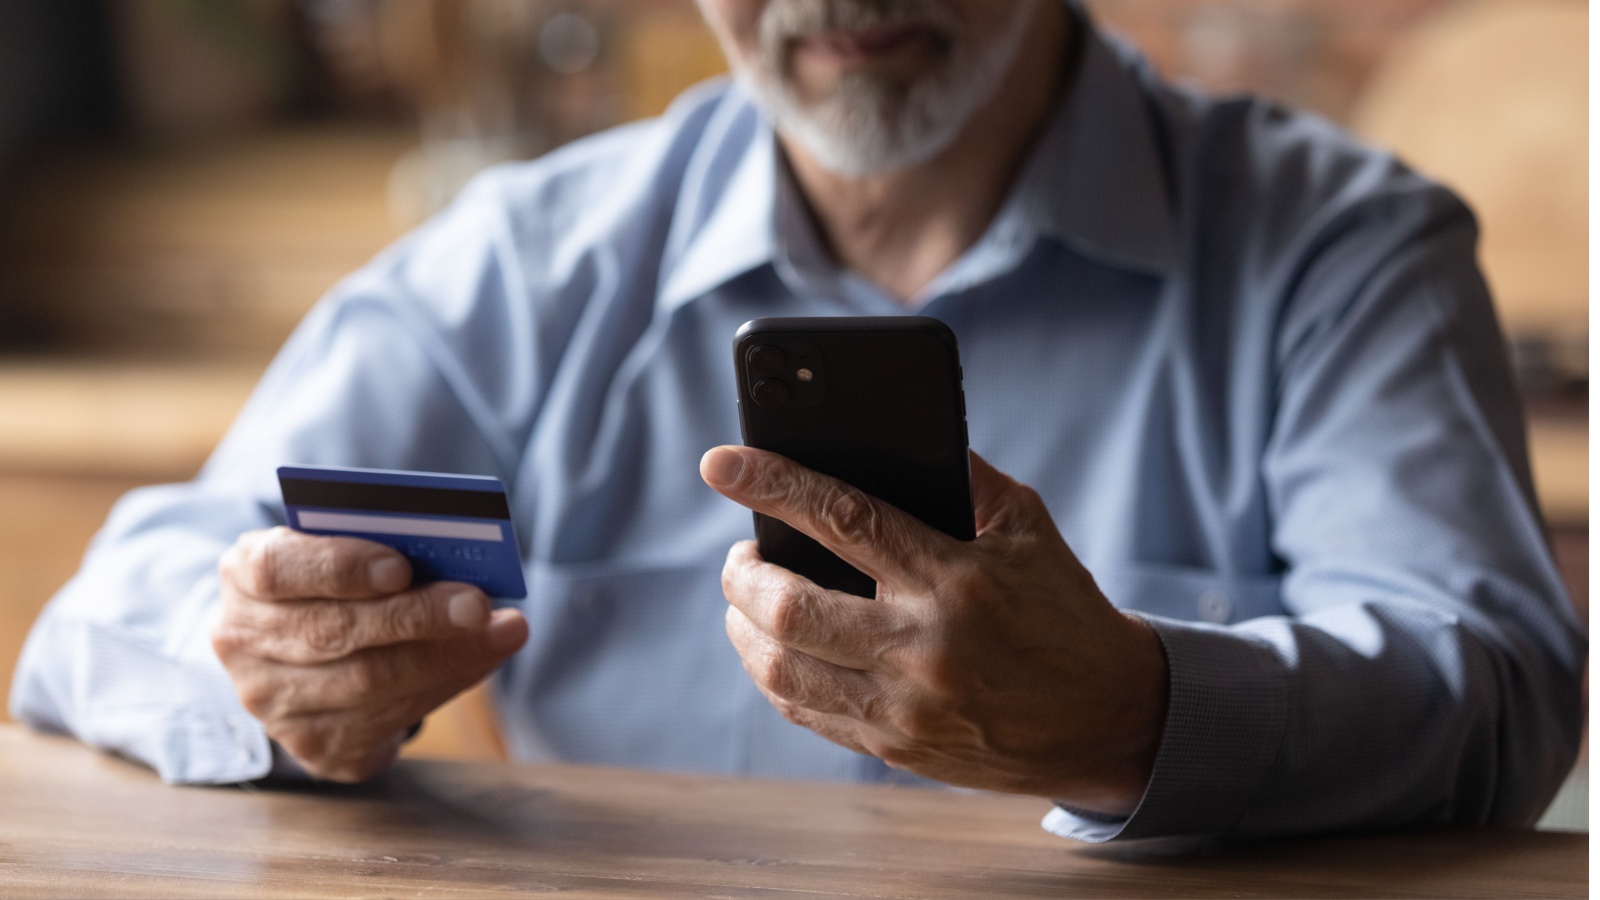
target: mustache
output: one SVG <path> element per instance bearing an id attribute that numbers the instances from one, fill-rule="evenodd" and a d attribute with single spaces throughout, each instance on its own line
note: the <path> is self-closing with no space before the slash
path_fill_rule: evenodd
<path id="1" fill-rule="evenodd" d="M 943 36 L 953 36 L 960 24 L 951 6 L 940 0 L 772 0 L 761 15 L 759 26 L 762 47 L 774 51 L 790 40 L 825 31 L 857 31 L 887 26 L 915 25 L 929 28 Z"/>

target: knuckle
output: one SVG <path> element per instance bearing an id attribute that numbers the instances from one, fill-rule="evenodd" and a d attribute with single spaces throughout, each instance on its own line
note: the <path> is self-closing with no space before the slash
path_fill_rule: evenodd
<path id="1" fill-rule="evenodd" d="M 724 596 L 730 600 L 745 593 L 751 581 L 755 563 L 748 554 L 740 552 L 741 548 L 736 544 L 730 551 L 721 570 L 720 581 Z"/>
<path id="2" fill-rule="evenodd" d="M 271 651 L 282 642 L 287 632 L 281 625 L 284 613 L 283 605 L 225 596 L 221 602 L 221 611 L 210 632 L 211 645 L 218 659 L 226 666 L 241 664 L 253 658 L 271 657 Z"/>
<path id="3" fill-rule="evenodd" d="M 362 554 L 350 539 L 306 535 L 280 526 L 244 536 L 222 558 L 218 568 L 243 592 L 256 597 L 281 599 L 308 597 L 340 597 L 365 593 L 365 569 L 361 567 Z"/>
<path id="4" fill-rule="evenodd" d="M 824 518 L 836 533 L 844 537 L 857 536 L 871 539 L 880 529 L 880 516 L 874 504 L 858 490 L 851 488 L 831 493 L 822 505 Z"/>
<path id="5" fill-rule="evenodd" d="M 210 637 L 213 652 L 226 667 L 247 649 L 249 642 L 243 630 L 224 618 L 213 627 Z"/>
<path id="6" fill-rule="evenodd" d="M 357 613 L 349 604 L 338 602 L 307 604 L 302 610 L 301 620 L 297 629 L 301 644 L 307 652 L 308 658 L 324 660 L 346 656 L 356 648 Z"/>
<path id="7" fill-rule="evenodd" d="M 304 544 L 298 560 L 302 570 L 301 577 L 305 580 L 308 591 L 312 593 L 333 596 L 342 596 L 351 592 L 353 578 L 350 554 L 337 539 L 322 538 L 309 541 Z"/>
<path id="8" fill-rule="evenodd" d="M 786 495 L 793 489 L 793 479 L 785 465 L 780 461 L 768 459 L 758 453 L 753 459 L 748 460 L 740 475 L 741 488 L 754 496 L 770 500 L 780 498 Z"/>
<path id="9" fill-rule="evenodd" d="M 375 638 L 383 644 L 424 636 L 430 631 L 429 625 L 432 621 L 430 602 L 436 599 L 427 593 L 410 593 L 381 604 L 377 611 L 378 621 Z"/>
<path id="10" fill-rule="evenodd" d="M 792 582 L 779 586 L 772 597 L 770 609 L 770 624 L 772 637 L 781 643 L 794 643 L 804 638 L 810 629 L 813 607 L 808 593 Z"/>
<path id="11" fill-rule="evenodd" d="M 765 687 L 774 694 L 789 699 L 794 699 L 799 678 L 792 655 L 779 649 L 773 649 L 764 653 L 760 662 L 761 680 Z"/>
<path id="12" fill-rule="evenodd" d="M 243 532 L 219 557 L 217 567 L 224 587 L 248 593 L 254 593 L 255 570 L 257 553 L 260 546 L 271 539 L 274 529 Z"/>

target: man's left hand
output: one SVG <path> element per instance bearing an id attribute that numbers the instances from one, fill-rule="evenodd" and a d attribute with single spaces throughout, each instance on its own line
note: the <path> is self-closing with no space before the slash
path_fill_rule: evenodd
<path id="1" fill-rule="evenodd" d="M 1138 806 L 1152 769 L 1167 709 L 1168 669 L 1159 639 L 1147 622 L 1112 607 L 1061 536 L 1039 496 L 973 455 L 971 464 L 977 539 L 959 541 L 856 489 L 768 452 L 729 446 L 711 449 L 700 462 L 706 483 L 740 504 L 785 521 L 879 582 L 876 600 L 829 590 L 761 558 L 753 540 L 734 545 L 723 570 L 727 632 L 755 683 L 786 718 L 852 750 L 876 756 L 893 767 L 954 785 L 1042 796 L 1080 809 L 1127 816 Z"/>

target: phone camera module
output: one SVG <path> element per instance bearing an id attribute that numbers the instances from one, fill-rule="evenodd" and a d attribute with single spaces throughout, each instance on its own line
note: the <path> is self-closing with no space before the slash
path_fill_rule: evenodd
<path id="1" fill-rule="evenodd" d="M 763 407 L 781 407 L 785 405 L 789 397 L 789 390 L 786 384 L 780 380 L 768 378 L 757 382 L 751 389 L 752 398 L 759 405 Z"/>
<path id="2" fill-rule="evenodd" d="M 759 377 L 766 377 L 775 375 L 783 369 L 787 361 L 785 353 L 778 347 L 770 345 L 761 345 L 750 350 L 747 358 L 752 373 Z"/>

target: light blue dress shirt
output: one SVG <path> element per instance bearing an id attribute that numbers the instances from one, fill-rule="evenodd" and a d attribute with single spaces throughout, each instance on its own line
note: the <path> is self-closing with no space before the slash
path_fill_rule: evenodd
<path id="1" fill-rule="evenodd" d="M 219 556 L 240 532 L 283 522 L 273 469 L 288 462 L 493 474 L 508 483 L 526 562 L 531 639 L 493 681 L 504 733 L 515 757 L 811 779 L 895 781 L 906 777 L 784 721 L 752 686 L 724 634 L 719 572 L 728 546 L 753 534 L 749 513 L 703 486 L 696 465 L 706 448 L 739 441 L 730 345 L 738 325 L 757 316 L 928 314 L 947 322 L 961 341 L 972 446 L 990 462 L 1041 492 L 1062 532 L 1114 604 L 1149 617 L 1172 668 L 1170 712 L 1148 794 L 1126 821 L 1051 810 L 1045 827 L 1084 840 L 1193 832 L 1262 835 L 1433 822 L 1531 822 L 1552 795 L 1576 753 L 1585 643 L 1540 532 L 1517 405 L 1487 293 L 1474 263 L 1475 223 L 1457 199 L 1321 121 L 1248 99 L 1211 100 L 1162 84 L 1131 51 L 1088 34 L 1075 80 L 1003 208 L 981 240 L 908 307 L 832 266 L 820 248 L 765 121 L 739 89 L 720 82 L 689 92 L 667 114 L 480 177 L 450 208 L 336 287 L 290 340 L 197 480 L 135 491 L 118 505 L 78 573 L 43 614 L 24 651 L 11 701 L 14 715 L 146 762 L 171 782 L 232 782 L 262 777 L 272 765 L 268 738 L 240 705 L 210 646 Z"/>

